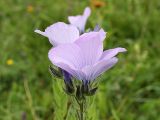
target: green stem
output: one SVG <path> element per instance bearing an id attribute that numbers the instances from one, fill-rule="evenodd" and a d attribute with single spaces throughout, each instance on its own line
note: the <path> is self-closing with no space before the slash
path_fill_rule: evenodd
<path id="1" fill-rule="evenodd" d="M 85 120 L 83 119 L 84 117 L 84 105 L 83 101 L 79 104 L 80 108 L 80 120 Z"/>
<path id="2" fill-rule="evenodd" d="M 84 103 L 85 105 L 84 100 L 80 101 L 75 97 L 75 99 L 76 101 L 79 106 L 79 110 L 77 110 L 77 115 L 79 120 L 85 120 L 84 115 Z"/>

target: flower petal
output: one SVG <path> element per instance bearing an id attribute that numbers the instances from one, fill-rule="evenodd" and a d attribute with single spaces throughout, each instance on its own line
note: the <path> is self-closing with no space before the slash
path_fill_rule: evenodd
<path id="1" fill-rule="evenodd" d="M 36 30 L 34 31 L 44 36 L 48 37 L 51 44 L 55 46 L 60 45 L 58 44 L 70 43 L 74 42 L 77 38 L 78 40 L 79 34 L 79 33 L 78 29 L 74 26 L 66 24 L 62 22 L 58 22 L 50 26 L 45 29 L 45 32 L 43 32 L 39 30 Z"/>
<path id="2" fill-rule="evenodd" d="M 89 17 L 91 13 L 91 9 L 88 7 L 86 7 L 83 14 L 85 17 Z"/>
<path id="3" fill-rule="evenodd" d="M 53 64 L 62 69 L 66 71 L 74 77 L 78 79 L 79 80 L 84 80 L 86 77 L 85 73 L 84 73 L 81 71 L 72 67 L 67 64 L 60 62 L 56 62 L 58 63 L 53 63 Z"/>
<path id="4" fill-rule="evenodd" d="M 70 23 L 71 24 L 77 27 L 78 27 L 81 32 L 84 32 L 85 27 L 86 23 L 87 20 L 90 15 L 91 11 L 89 7 L 86 7 L 84 11 L 83 15 L 71 16 L 68 17 L 68 19 Z"/>
<path id="5" fill-rule="evenodd" d="M 117 48 L 106 50 L 104 51 L 101 57 L 101 60 L 106 59 L 107 60 L 115 56 L 120 52 L 124 52 L 128 51 L 124 48 L 119 47 Z"/>
<path id="6" fill-rule="evenodd" d="M 66 64 L 75 69 L 77 69 L 81 68 L 82 60 L 83 60 L 80 48 L 76 44 L 72 43 L 67 43 L 69 44 L 63 44 L 51 49 L 49 52 L 49 58 L 53 64 L 56 63 L 61 63 L 61 62 Z"/>
<path id="7" fill-rule="evenodd" d="M 80 49 L 77 45 L 72 43 L 72 44 L 67 43 L 69 44 L 60 45 L 56 47 L 51 49 L 48 54 L 50 61 L 56 66 L 66 71 L 72 75 L 74 77 L 80 80 L 82 80 L 87 76 L 78 68 L 81 68 L 82 59 Z"/>
<path id="8" fill-rule="evenodd" d="M 78 16 L 69 16 L 68 19 L 70 23 L 71 24 L 76 26 L 77 28 L 78 26 L 78 20 L 80 23 L 80 20 L 82 16 L 80 15 L 76 15 Z"/>
<path id="9" fill-rule="evenodd" d="M 40 30 L 36 29 L 37 30 L 33 31 L 46 37 L 47 37 L 47 34 L 44 32 Z"/>
<path id="10" fill-rule="evenodd" d="M 104 72 L 111 68 L 112 67 L 118 62 L 118 58 L 114 57 L 108 60 L 102 60 L 98 62 L 98 63 L 93 66 L 88 66 L 82 69 L 84 70 L 82 70 L 86 75 L 86 80 L 94 80 L 95 79 Z"/>
<path id="11" fill-rule="evenodd" d="M 101 31 L 97 32 L 93 32 L 85 33 L 79 37 L 79 39 L 74 42 L 80 47 L 83 54 L 83 66 L 90 65 L 96 64 L 94 63 L 97 61 L 98 61 L 102 54 L 103 50 L 103 44 L 102 40 Z"/>
<path id="12" fill-rule="evenodd" d="M 100 40 L 104 41 L 106 37 L 106 32 L 101 28 L 97 33 L 99 34 Z"/>

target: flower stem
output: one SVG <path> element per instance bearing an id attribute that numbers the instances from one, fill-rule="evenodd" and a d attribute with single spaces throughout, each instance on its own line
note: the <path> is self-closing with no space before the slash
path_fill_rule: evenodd
<path id="1" fill-rule="evenodd" d="M 84 100 L 80 100 L 80 102 L 75 96 L 75 99 L 76 101 L 79 106 L 79 110 L 77 110 L 77 115 L 79 120 L 85 120 L 84 111 L 85 99 Z"/>
<path id="2" fill-rule="evenodd" d="M 80 108 L 80 120 L 84 120 L 84 105 L 83 101 L 79 104 Z"/>

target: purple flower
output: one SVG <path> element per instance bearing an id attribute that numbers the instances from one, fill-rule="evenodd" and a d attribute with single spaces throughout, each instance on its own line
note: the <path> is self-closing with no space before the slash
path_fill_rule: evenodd
<path id="1" fill-rule="evenodd" d="M 62 44 L 75 42 L 74 41 L 79 38 L 79 34 L 83 32 L 84 32 L 85 26 L 87 20 L 90 15 L 91 10 L 90 9 L 88 6 L 87 8 L 85 8 L 83 15 L 71 16 L 68 17 L 70 24 L 67 24 L 62 22 L 58 22 L 46 28 L 44 32 L 40 30 L 35 30 L 35 32 L 40 34 L 46 37 L 48 37 L 48 38 L 50 42 L 53 46 L 56 46 Z"/>
<path id="2" fill-rule="evenodd" d="M 71 74 L 74 77 L 80 80 L 87 81 L 93 80 L 95 79 L 104 72 L 111 68 L 112 67 L 117 63 L 118 59 L 118 58 L 114 57 L 120 52 L 124 52 L 127 50 L 124 48 L 116 48 L 107 50 L 103 52 L 103 41 L 105 38 L 105 33 L 102 29 L 98 32 L 93 32 L 85 33 L 78 38 L 74 43 L 71 43 L 63 44 L 51 49 L 49 52 L 49 58 L 52 63 L 56 66 L 59 67 L 64 70 Z"/>
<path id="3" fill-rule="evenodd" d="M 39 30 L 35 30 L 35 32 L 40 34 L 46 37 L 48 37 L 49 40 L 52 45 L 55 46 L 66 43 L 71 43 L 75 41 L 75 40 L 79 38 L 79 31 L 75 26 L 66 24 L 62 22 L 58 22 L 50 26 L 45 29 L 45 32 L 43 32 Z"/>
<path id="4" fill-rule="evenodd" d="M 86 7 L 84 11 L 83 15 L 71 16 L 68 17 L 68 19 L 70 23 L 71 24 L 75 26 L 79 29 L 81 33 L 84 32 L 86 23 L 87 20 L 90 15 L 91 11 L 89 7 Z"/>

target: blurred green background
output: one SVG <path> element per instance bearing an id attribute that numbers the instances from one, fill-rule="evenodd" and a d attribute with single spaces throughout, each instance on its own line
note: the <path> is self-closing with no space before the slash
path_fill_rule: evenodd
<path id="1" fill-rule="evenodd" d="M 108 35 L 104 45 L 105 49 L 112 48 L 120 46 L 125 48 L 129 51 L 125 54 L 121 54 L 117 57 L 121 58 L 116 66 L 101 76 L 102 81 L 99 86 L 99 89 L 94 99 L 94 103 L 92 108 L 88 108 L 89 115 L 94 117 L 90 120 L 160 120 L 160 48 L 160 0 L 78 0 L 0 0 L 0 120 L 61 120 L 66 111 L 67 96 L 63 93 L 62 86 L 57 87 L 55 81 L 56 81 L 49 73 L 48 68 L 51 64 L 48 59 L 48 50 L 52 47 L 46 38 L 33 32 L 37 28 L 43 30 L 48 26 L 59 21 L 63 21 L 68 23 L 67 16 L 81 14 L 86 6 L 91 6 L 92 12 L 87 24 L 87 28 L 93 28 L 97 22 L 108 32 Z M 70 117 L 68 120 L 72 120 Z"/>

